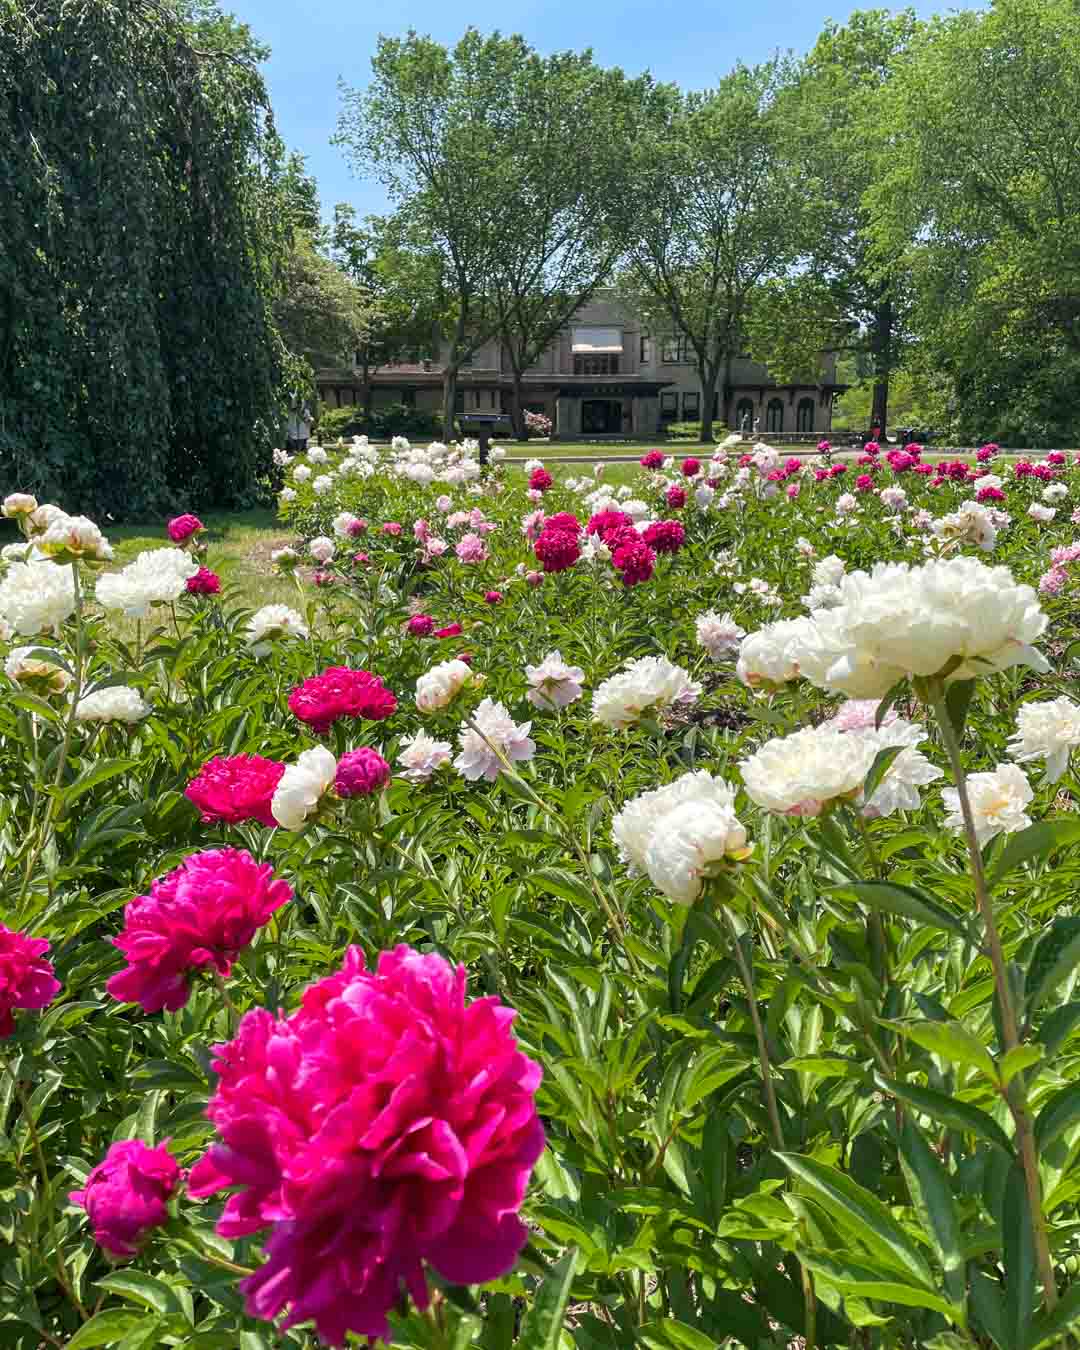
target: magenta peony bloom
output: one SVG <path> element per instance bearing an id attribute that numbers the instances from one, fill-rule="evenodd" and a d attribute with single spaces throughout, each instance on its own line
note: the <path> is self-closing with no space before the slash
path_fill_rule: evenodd
<path id="1" fill-rule="evenodd" d="M 332 572 L 322 570 L 318 570 L 313 573 L 312 578 L 314 584 L 319 587 L 323 587 L 332 585 L 335 579 Z"/>
<path id="2" fill-rule="evenodd" d="M 438 638 L 443 638 L 460 637 L 463 631 L 460 623 L 448 623 L 445 628 L 435 628 L 435 636 Z"/>
<path id="3" fill-rule="evenodd" d="M 216 594 L 220 592 L 221 584 L 219 576 L 205 566 L 201 566 L 195 575 L 186 579 L 186 592 L 193 594 Z"/>
<path id="4" fill-rule="evenodd" d="M 112 941 L 130 964 L 106 982 L 107 991 L 118 1001 L 139 1003 L 145 1012 L 176 1011 L 188 1002 L 190 977 L 208 966 L 228 977 L 234 960 L 274 912 L 293 897 L 292 889 L 285 881 L 273 879 L 270 864 L 258 864 L 246 850 L 224 848 L 191 855 L 174 872 L 152 882 L 149 895 L 135 897 L 125 908 L 125 929 Z"/>
<path id="5" fill-rule="evenodd" d="M 338 760 L 335 789 L 339 797 L 347 798 L 370 795 L 390 782 L 391 768 L 387 761 L 375 750 L 368 748 L 361 748 L 347 753 Z"/>
<path id="6" fill-rule="evenodd" d="M 581 552 L 576 532 L 562 530 L 550 530 L 546 525 L 534 545 L 534 553 L 546 572 L 561 572 L 576 564 Z"/>
<path id="7" fill-rule="evenodd" d="M 551 474 L 544 467 L 539 467 L 532 471 L 529 480 L 529 490 L 543 492 L 551 487 L 554 481 Z"/>
<path id="8" fill-rule="evenodd" d="M 49 941 L 33 938 L 0 924 L 0 1039 L 11 1036 L 15 1029 L 13 1010 L 39 1010 L 47 1006 L 61 990 L 61 983 L 55 978 L 52 963 L 42 958 L 49 949 Z"/>
<path id="9" fill-rule="evenodd" d="M 691 478 L 697 475 L 701 469 L 700 461 L 696 458 L 692 457 L 686 457 L 680 466 L 682 474 L 686 477 Z"/>
<path id="10" fill-rule="evenodd" d="M 1046 462 L 1053 465 L 1059 466 L 1067 464 L 1067 458 L 1064 452 L 1057 450 L 1050 450 L 1046 456 Z"/>
<path id="11" fill-rule="evenodd" d="M 227 757 L 216 757 L 207 762 L 186 788 L 185 795 L 200 810 L 204 824 L 219 821 L 229 825 L 254 820 L 270 827 L 277 826 L 269 805 L 286 766 L 282 763 L 253 755 L 241 754 Z"/>
<path id="12" fill-rule="evenodd" d="M 135 1139 L 113 1142 L 102 1161 L 93 1168 L 83 1189 L 70 1193 L 69 1200 L 84 1209 L 89 1217 L 96 1243 L 112 1256 L 122 1258 L 133 1257 L 150 1231 L 165 1224 L 168 1218 L 167 1200 L 181 1180 L 181 1170 L 164 1143 L 155 1148 Z"/>
<path id="13" fill-rule="evenodd" d="M 370 556 L 366 552 L 358 551 L 352 555 L 353 562 L 359 566 L 364 566 L 370 563 Z"/>
<path id="14" fill-rule="evenodd" d="M 645 543 L 657 553 L 677 553 L 685 542 L 685 529 L 679 521 L 671 520 L 651 523 L 641 536 Z"/>
<path id="15" fill-rule="evenodd" d="M 826 439 L 819 441 L 817 446 L 818 452 L 827 453 L 831 451 L 831 443 Z"/>
<path id="16" fill-rule="evenodd" d="M 987 486 L 976 491 L 976 501 L 980 503 L 991 502 L 1004 502 L 1006 499 L 1006 494 L 999 488 L 995 486 Z"/>
<path id="17" fill-rule="evenodd" d="M 659 450 L 655 449 L 648 452 L 640 458 L 639 462 L 641 466 L 649 470 L 654 470 L 659 469 L 663 466 L 665 455 Z"/>
<path id="18" fill-rule="evenodd" d="M 599 535 L 606 543 L 607 536 L 613 531 L 632 524 L 632 518 L 624 512 L 614 509 L 610 509 L 596 513 L 591 516 L 586 527 L 587 533 Z"/>
<path id="19" fill-rule="evenodd" d="M 799 473 L 803 466 L 801 459 L 797 457 L 790 457 L 785 462 L 783 467 L 786 476 L 792 476 Z"/>
<path id="20" fill-rule="evenodd" d="M 543 530 L 562 530 L 576 534 L 580 532 L 581 526 L 577 517 L 569 512 L 558 512 L 545 519 L 543 523 Z"/>
<path id="21" fill-rule="evenodd" d="M 494 606 L 503 602 L 503 593 L 497 590 L 489 590 L 485 592 L 484 599 L 487 604 Z"/>
<path id="22" fill-rule="evenodd" d="M 381 528 L 381 532 L 386 535 L 393 537 L 401 536 L 403 527 L 400 523 L 391 521 L 383 524 Z"/>
<path id="23" fill-rule="evenodd" d="M 977 451 L 976 458 L 979 463 L 983 463 L 993 458 L 1001 448 L 997 443 L 990 442 L 985 444 Z"/>
<path id="24" fill-rule="evenodd" d="M 182 543 L 196 534 L 204 530 L 203 524 L 199 518 L 191 514 L 185 514 L 169 520 L 167 527 L 167 532 L 171 541 L 175 543 Z"/>
<path id="25" fill-rule="evenodd" d="M 789 498 L 794 499 L 798 497 L 800 493 L 800 484 L 796 483 L 789 483 L 786 489 L 786 492 Z"/>
<path id="26" fill-rule="evenodd" d="M 666 490 L 665 499 L 668 505 L 674 509 L 680 509 L 685 506 L 687 498 L 685 489 L 677 485 L 673 485 Z"/>
<path id="27" fill-rule="evenodd" d="M 435 630 L 435 621 L 430 614 L 414 614 L 405 626 L 405 631 L 412 637 L 429 637 Z"/>
<path id="28" fill-rule="evenodd" d="M 855 487 L 857 491 L 864 492 L 872 491 L 874 487 L 874 481 L 871 475 L 867 474 L 860 474 L 855 481 Z"/>
<path id="29" fill-rule="evenodd" d="M 656 553 L 642 538 L 620 544 L 613 553 L 612 562 L 615 569 L 621 573 L 623 584 L 629 587 L 649 580 L 653 574 L 656 560 Z"/>
<path id="30" fill-rule="evenodd" d="M 202 1198 L 228 1187 L 243 1188 L 228 1199 L 217 1231 L 228 1238 L 270 1229 L 263 1241 L 266 1263 L 241 1284 L 248 1314 L 272 1321 L 285 1311 L 284 1327 L 311 1319 L 327 1344 L 343 1345 L 348 1334 L 388 1339 L 387 1312 L 397 1304 L 403 1286 L 421 1309 L 428 1305 L 425 1263 L 453 1284 L 484 1283 L 511 1271 L 528 1234 L 517 1214 L 545 1137 L 534 1103 L 541 1068 L 520 1052 L 509 1028 L 515 1014 L 494 996 L 465 1003 L 466 970 L 401 946 L 380 955 L 375 973 L 367 972 L 360 948 L 348 949 L 341 971 L 309 987 L 297 1012 L 276 1018 L 259 1008 L 244 1015 L 233 1042 L 215 1047 L 217 1086 L 208 1111 L 221 1139 L 192 1170 L 188 1192 Z"/>
<path id="31" fill-rule="evenodd" d="M 319 734 L 325 733 L 334 722 L 342 717 L 361 717 L 371 720 L 384 720 L 396 711 L 397 699 L 378 677 L 366 671 L 340 667 L 330 667 L 317 676 L 307 679 L 289 695 L 288 706 L 295 716 Z"/>

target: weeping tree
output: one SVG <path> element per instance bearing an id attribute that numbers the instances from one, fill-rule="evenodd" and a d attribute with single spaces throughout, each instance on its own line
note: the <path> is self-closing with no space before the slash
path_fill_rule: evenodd
<path id="1" fill-rule="evenodd" d="M 258 62 L 265 54 L 247 30 L 206 5 L 130 0 L 0 0 L 0 419 L 0 464 L 4 480 L 97 512 L 136 516 L 178 504 L 231 506 L 248 503 L 277 434 L 295 368 L 278 335 L 271 308 L 292 234 L 288 213 L 281 209 L 282 147 L 274 129 Z"/>

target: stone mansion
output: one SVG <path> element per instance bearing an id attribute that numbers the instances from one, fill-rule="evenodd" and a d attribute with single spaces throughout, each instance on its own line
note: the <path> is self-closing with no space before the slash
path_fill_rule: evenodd
<path id="1" fill-rule="evenodd" d="M 675 421 L 698 421 L 701 414 L 699 381 L 693 353 L 686 339 L 652 334 L 614 300 L 603 296 L 581 308 L 524 378 L 527 409 L 548 415 L 559 440 L 616 437 L 648 439 Z M 836 383 L 835 356 L 825 354 L 819 384 L 777 384 L 764 366 L 744 358 L 734 361 L 730 386 L 717 390 L 713 417 L 735 430 L 818 435 L 831 430 L 833 403 L 845 387 Z M 459 376 L 456 407 L 459 413 L 505 414 L 512 402 L 511 368 L 497 339 L 478 350 Z M 434 412 L 442 407 L 442 367 L 435 361 L 383 365 L 370 372 L 373 408 L 396 403 Z M 330 408 L 363 403 L 362 372 L 356 367 L 318 370 L 316 378 L 320 397 Z"/>

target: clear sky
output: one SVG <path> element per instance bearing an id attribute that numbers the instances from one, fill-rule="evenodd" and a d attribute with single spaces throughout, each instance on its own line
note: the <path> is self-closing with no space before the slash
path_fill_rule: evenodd
<path id="1" fill-rule="evenodd" d="M 224 0 L 222 7 L 234 11 L 273 52 L 265 71 L 279 128 L 289 147 L 304 154 L 317 180 L 326 216 L 336 201 L 350 201 L 361 214 L 380 211 L 388 204 L 378 182 L 354 178 L 341 151 L 330 145 L 339 109 L 338 78 L 356 88 L 366 85 L 378 34 L 402 35 L 411 27 L 450 46 L 469 23 L 482 30 L 520 33 L 541 52 L 592 47 L 596 61 L 636 74 L 648 68 L 661 80 L 673 80 L 689 88 L 706 88 L 738 60 L 753 64 L 778 50 L 804 52 L 812 45 L 827 17 L 843 20 L 855 8 L 887 7 L 883 0 L 865 0 L 861 7 L 838 0 L 697 0 L 675 6 L 668 0 L 471 0 L 467 5 L 448 0 L 413 0 L 392 6 L 361 0 Z M 913 7 L 922 15 L 962 5 L 916 1 Z"/>

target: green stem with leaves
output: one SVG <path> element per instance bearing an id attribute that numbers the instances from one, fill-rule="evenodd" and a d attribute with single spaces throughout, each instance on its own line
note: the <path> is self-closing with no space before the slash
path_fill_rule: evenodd
<path id="1" fill-rule="evenodd" d="M 1002 1037 L 1006 1054 L 1020 1046 L 1020 1038 L 1003 949 L 986 877 L 962 761 L 959 739 L 948 708 L 943 680 L 936 677 L 925 681 L 924 695 L 935 713 L 954 777 L 971 865 L 976 899 L 986 938 L 987 951 L 991 963 L 1001 1020 Z M 1025 1181 L 1035 1253 L 1047 1311 L 1052 1311 L 1059 1302 L 1042 1202 L 1042 1193 L 1032 1119 L 1026 1103 L 1022 1075 L 1015 1073 L 1004 1093 L 1013 1119 Z"/>

